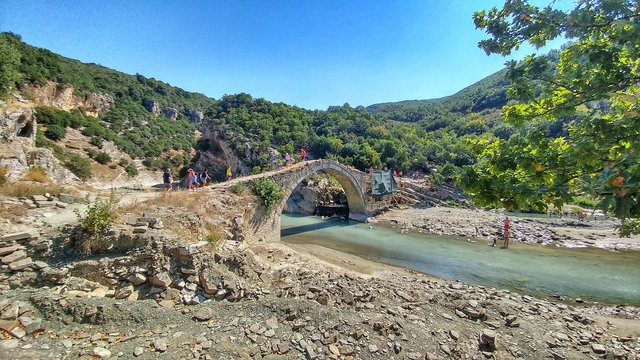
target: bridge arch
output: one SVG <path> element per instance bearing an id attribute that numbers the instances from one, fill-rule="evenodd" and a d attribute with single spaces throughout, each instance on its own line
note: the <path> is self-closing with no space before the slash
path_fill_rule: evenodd
<path id="1" fill-rule="evenodd" d="M 258 177 L 268 177 L 274 180 L 283 191 L 283 197 L 279 204 L 268 214 L 260 213 L 255 213 L 251 221 L 252 233 L 250 237 L 256 240 L 278 241 L 280 237 L 281 214 L 290 196 L 299 183 L 312 174 L 323 172 L 333 176 L 340 184 L 345 191 L 349 208 L 349 219 L 365 222 L 370 213 L 367 201 L 366 191 L 368 178 L 368 174 L 331 160 L 322 160 L 313 160 L 296 164 L 288 168 L 269 173 L 258 175 Z"/>
<path id="2" fill-rule="evenodd" d="M 308 164 L 293 176 L 280 184 L 283 191 L 283 198 L 277 208 L 277 215 L 280 215 L 293 191 L 304 179 L 313 174 L 321 172 L 327 173 L 336 179 L 345 191 L 349 208 L 349 218 L 354 220 L 363 221 L 367 218 L 367 211 L 364 179 L 361 172 L 336 162 L 322 160 Z"/>

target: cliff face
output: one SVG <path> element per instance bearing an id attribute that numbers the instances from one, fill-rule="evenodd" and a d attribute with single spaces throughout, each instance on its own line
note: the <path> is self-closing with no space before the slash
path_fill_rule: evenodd
<path id="1" fill-rule="evenodd" d="M 0 101 L 0 165 L 8 168 L 7 177 L 11 180 L 16 180 L 32 166 L 38 165 L 44 168 L 48 175 L 52 180 L 62 184 L 77 183 L 79 178 L 60 165 L 53 155 L 50 150 L 36 148 L 35 143 L 37 124 L 34 114 L 34 109 L 39 106 L 49 106 L 68 111 L 81 108 L 87 114 L 97 117 L 99 113 L 107 110 L 113 103 L 113 99 L 110 95 L 94 93 L 83 95 L 74 95 L 74 88 L 70 86 L 62 86 L 51 81 L 44 85 L 26 84 L 20 87 L 21 94 L 15 93 L 6 101 Z"/>
<path id="2" fill-rule="evenodd" d="M 24 84 L 19 88 L 31 102 L 36 106 L 51 106 L 62 110 L 69 111 L 76 109 L 82 109 L 88 115 L 95 117 L 100 113 L 108 110 L 115 100 L 111 95 L 103 93 L 90 93 L 82 95 L 74 94 L 74 87 L 70 85 L 62 85 L 52 82 L 48 82 L 44 85 Z"/>

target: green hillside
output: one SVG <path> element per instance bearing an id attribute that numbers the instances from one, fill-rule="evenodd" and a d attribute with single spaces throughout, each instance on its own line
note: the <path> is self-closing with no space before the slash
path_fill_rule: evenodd
<path id="1" fill-rule="evenodd" d="M 49 81 L 74 86 L 74 95 L 97 93 L 109 94 L 114 100 L 113 105 L 98 118 L 88 116 L 81 110 L 71 113 L 50 109 L 40 109 L 38 121 L 55 130 L 40 135 L 42 145 L 47 147 L 64 136 L 64 129 L 70 127 L 80 129 L 97 146 L 104 140 L 110 140 L 133 158 L 144 159 L 146 165 L 155 168 L 165 167 L 184 168 L 192 165 L 201 152 L 211 151 L 208 141 L 196 142 L 195 130 L 215 130 L 231 147 L 239 158 L 256 171 L 265 170 L 276 166 L 272 155 L 274 150 L 296 154 L 301 147 L 308 149 L 312 157 L 332 158 L 361 169 L 373 166 L 395 168 L 405 172 L 439 170 L 433 180 L 441 181 L 451 177 L 456 167 L 474 163 L 474 157 L 469 146 L 470 140 L 485 136 L 509 137 L 513 130 L 500 122 L 498 109 L 504 104 L 506 83 L 503 70 L 451 96 L 442 99 L 382 104 L 355 108 L 347 104 L 329 107 L 326 111 L 313 111 L 281 103 L 275 103 L 246 94 L 227 95 L 218 100 L 184 90 L 142 75 L 129 75 L 94 64 L 85 64 L 23 43 L 17 35 L 4 33 L 0 35 L 0 47 L 5 50 L 3 56 L 10 60 L 0 70 L 1 76 L 9 81 L 8 88 L 19 89 L 26 84 L 43 84 Z M 175 119 L 151 113 L 145 104 L 154 103 L 162 109 L 175 109 Z M 193 122 L 193 112 L 200 112 L 204 117 Z"/>
<path id="2" fill-rule="evenodd" d="M 509 86 L 509 82 L 506 76 L 506 69 L 503 69 L 467 87 L 452 95 L 437 99 L 419 100 L 412 100 L 374 104 L 367 107 L 370 112 L 399 121 L 408 122 L 416 122 L 434 115 L 440 115 L 448 113 L 460 113 L 464 114 L 489 110 L 498 110 L 507 103 L 506 91 Z"/>

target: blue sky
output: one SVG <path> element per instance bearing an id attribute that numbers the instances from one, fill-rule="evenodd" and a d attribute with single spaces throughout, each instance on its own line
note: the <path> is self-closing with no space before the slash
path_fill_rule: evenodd
<path id="1" fill-rule="evenodd" d="M 502 68 L 507 59 L 495 55 L 487 56 L 476 43 L 487 36 L 473 27 L 472 12 L 503 4 L 496 0 L 455 0 L 449 1 L 403 0 L 351 1 L 318 0 L 248 1 L 239 0 L 213 1 L 135 1 L 1 0 L 0 5 L 0 30 L 20 34 L 25 42 L 85 62 L 96 63 L 130 74 L 140 73 L 185 89 L 216 98 L 245 91 L 253 96 L 312 109 L 325 109 L 329 106 L 348 103 L 354 106 L 393 101 L 435 98 L 449 95 Z M 524 49 L 514 56 L 520 58 L 534 50 Z"/>

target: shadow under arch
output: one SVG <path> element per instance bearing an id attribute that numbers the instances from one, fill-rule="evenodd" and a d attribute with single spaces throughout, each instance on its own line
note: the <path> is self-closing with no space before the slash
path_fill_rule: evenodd
<path id="1" fill-rule="evenodd" d="M 353 170 L 339 163 L 327 162 L 319 165 L 313 166 L 307 171 L 302 172 L 300 176 L 289 183 L 284 190 L 283 197 L 278 207 L 278 216 L 282 213 L 286 203 L 289 198 L 298 185 L 306 178 L 311 175 L 318 173 L 325 173 L 336 179 L 345 192 L 346 197 L 349 210 L 349 219 L 360 221 L 366 220 L 366 208 L 364 192 L 361 186 L 361 181 L 353 176 Z"/>

